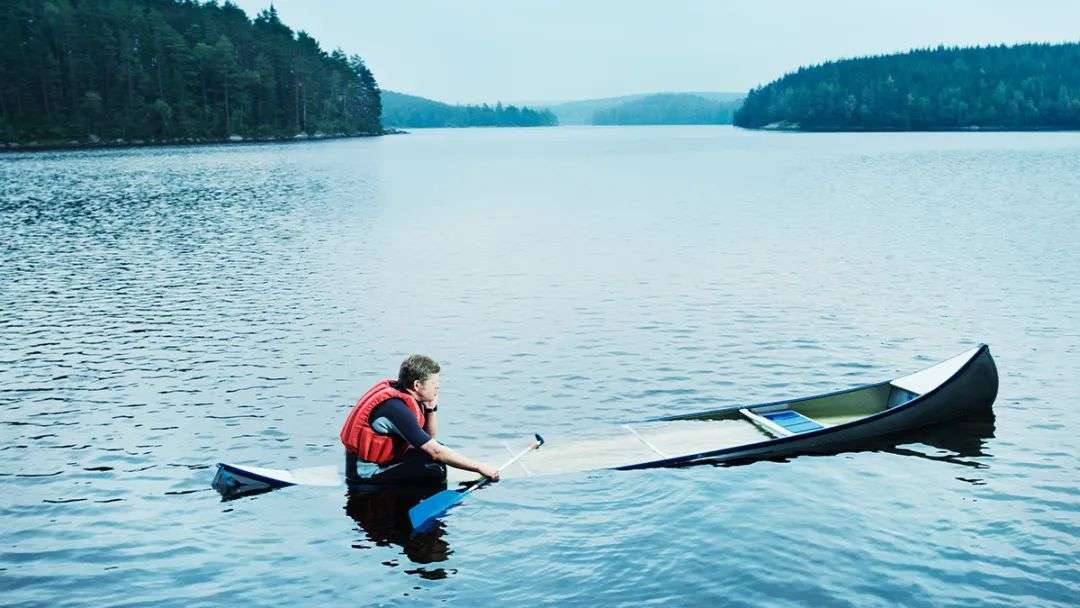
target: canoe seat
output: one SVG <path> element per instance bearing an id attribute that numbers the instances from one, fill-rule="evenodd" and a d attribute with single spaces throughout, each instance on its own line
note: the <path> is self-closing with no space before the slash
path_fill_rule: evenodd
<path id="1" fill-rule="evenodd" d="M 824 428 L 824 425 L 793 410 L 783 410 L 757 413 L 745 408 L 739 411 L 752 422 L 777 437 L 782 437 L 804 433 Z"/>

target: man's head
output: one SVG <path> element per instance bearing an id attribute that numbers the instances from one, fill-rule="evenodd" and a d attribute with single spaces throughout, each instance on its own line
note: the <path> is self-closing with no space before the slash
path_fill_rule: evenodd
<path id="1" fill-rule="evenodd" d="M 430 402 L 438 397 L 440 365 L 433 359 L 424 355 L 414 354 L 409 356 L 402 362 L 399 372 L 398 383 L 402 390 L 410 391 L 415 394 L 418 400 L 424 402 Z"/>

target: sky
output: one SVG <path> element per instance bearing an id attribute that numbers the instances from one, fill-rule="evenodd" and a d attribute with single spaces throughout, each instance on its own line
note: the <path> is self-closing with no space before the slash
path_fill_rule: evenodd
<path id="1" fill-rule="evenodd" d="M 1080 41 L 1080 0 L 898 0 L 730 1 L 498 0 L 272 0 L 281 20 L 293 29 L 307 31 L 327 50 L 338 48 L 363 58 L 382 88 L 454 103 L 565 101 L 640 93 L 709 91 L 744 92 L 800 67 L 832 59 L 894 52 L 943 44 L 966 46 L 1004 43 Z M 252 17 L 270 6 L 270 0 L 232 0 Z"/>

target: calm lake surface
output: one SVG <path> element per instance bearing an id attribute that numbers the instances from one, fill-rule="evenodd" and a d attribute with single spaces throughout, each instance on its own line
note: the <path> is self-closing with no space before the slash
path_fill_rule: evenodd
<path id="1" fill-rule="evenodd" d="M 931 606 L 1071 606 L 1080 594 L 1080 441 L 1076 376 L 1080 361 L 1080 135 L 1074 133 L 782 134 L 714 127 L 421 130 L 409 135 L 290 144 L 5 154 L 0 157 L 0 587 L 6 606 L 530 605 Z M 848 453 L 739 466 L 594 473 L 506 481 L 473 494 L 429 534 L 410 537 L 403 513 L 415 496 L 347 496 L 344 488 L 295 488 L 224 502 L 209 486 L 216 461 L 288 468 L 343 463 L 337 430 L 354 400 L 412 350 L 432 354 L 443 364 L 441 438 L 461 449 L 491 436 L 522 446 L 535 430 L 552 436 L 661 415 L 817 393 L 904 375 L 981 343 L 990 344 L 1002 378 L 993 420 L 969 420 Z"/>

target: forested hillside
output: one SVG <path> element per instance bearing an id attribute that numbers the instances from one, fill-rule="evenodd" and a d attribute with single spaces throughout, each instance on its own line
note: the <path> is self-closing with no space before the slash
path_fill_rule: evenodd
<path id="1" fill-rule="evenodd" d="M 608 109 L 595 111 L 592 118 L 592 124 L 601 125 L 731 124 L 733 112 L 739 105 L 740 101 L 717 101 L 693 94 L 675 94 L 657 94 L 629 101 Z"/>
<path id="2" fill-rule="evenodd" d="M 664 95 L 673 93 L 643 93 L 616 97 L 587 99 L 572 101 L 537 103 L 536 107 L 549 110 L 554 113 L 560 125 L 577 125 L 594 124 L 594 118 L 599 112 L 603 112 L 622 105 L 656 95 Z M 683 94 L 697 96 L 711 101 L 725 103 L 737 108 L 745 93 L 720 92 L 687 92 L 673 94 Z"/>
<path id="3" fill-rule="evenodd" d="M 359 56 L 323 51 L 316 40 L 283 24 L 272 7 L 251 20 L 234 4 L 188 0 L 2 0 L 0 10 L 0 142 L 208 141 L 230 138 L 272 138 L 322 134 L 380 134 L 381 96 L 376 81 Z"/>
<path id="4" fill-rule="evenodd" d="M 733 120 L 737 126 L 756 128 L 767 127 L 812 130 L 938 130 L 983 128 L 996 129 L 1080 129 L 1080 44 L 1072 43 L 916 50 L 900 54 L 837 61 L 801 69 L 751 92 Z"/>
<path id="5" fill-rule="evenodd" d="M 550 111 L 539 111 L 526 107 L 520 107 L 498 103 L 493 106 L 487 104 L 477 105 L 452 105 L 421 97 L 389 91 L 384 91 L 383 96 L 383 124 L 388 127 L 426 128 L 431 127 L 499 127 L 514 126 L 518 127 L 553 126 L 559 123 Z"/>

